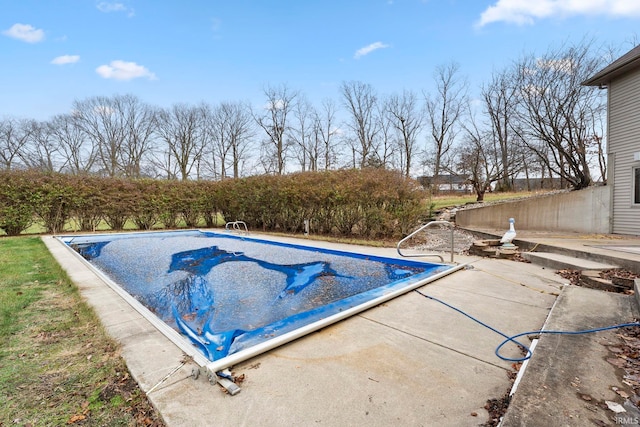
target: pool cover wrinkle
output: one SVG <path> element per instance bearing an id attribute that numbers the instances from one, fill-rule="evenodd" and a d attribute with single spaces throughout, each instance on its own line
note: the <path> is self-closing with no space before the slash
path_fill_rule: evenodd
<path id="1" fill-rule="evenodd" d="M 182 270 L 192 274 L 203 276 L 209 273 L 213 268 L 222 263 L 243 261 L 256 263 L 263 268 L 284 273 L 287 277 L 286 286 L 278 296 L 279 299 L 287 295 L 296 294 L 322 276 L 339 276 L 331 267 L 328 262 L 321 261 L 288 265 L 276 264 L 255 258 L 246 256 L 241 252 L 228 252 L 215 246 L 204 248 L 177 253 L 172 256 L 172 261 L 168 272 Z"/>
<path id="2" fill-rule="evenodd" d="M 77 236 L 66 243 L 165 322 L 188 338 L 209 360 L 214 361 L 379 297 L 450 268 L 444 265 L 424 262 L 385 258 L 242 238 L 208 232 L 191 231 L 105 236 Z"/>
<path id="3" fill-rule="evenodd" d="M 71 244 L 71 247 L 75 250 L 82 256 L 89 261 L 95 258 L 100 256 L 102 249 L 110 242 L 106 241 L 107 242 L 99 242 L 79 244 Z"/>
<path id="4" fill-rule="evenodd" d="M 161 290 L 155 301 L 149 303 L 163 319 L 170 308 L 166 306 L 167 301 L 172 305 L 171 310 L 178 328 L 206 353 L 207 357 L 213 360 L 226 356 L 236 337 L 247 332 L 242 329 L 233 329 L 219 332 L 211 331 L 210 326 L 211 314 L 207 314 L 209 310 L 214 310 L 214 296 L 210 290 L 210 285 L 204 277 L 220 264 L 230 262 L 252 262 L 268 270 L 278 271 L 286 274 L 286 287 L 277 295 L 279 299 L 296 294 L 322 276 L 339 276 L 330 266 L 329 262 L 319 261 L 299 264 L 281 265 L 250 257 L 241 252 L 230 252 L 215 246 L 174 253 L 167 273 L 182 270 L 192 275 Z M 206 315 L 207 321 L 201 322 Z"/>

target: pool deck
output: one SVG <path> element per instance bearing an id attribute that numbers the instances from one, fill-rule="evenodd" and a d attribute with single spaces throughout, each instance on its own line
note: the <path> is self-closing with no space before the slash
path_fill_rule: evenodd
<path id="1" fill-rule="evenodd" d="M 512 362 L 500 360 L 493 352 L 504 338 L 446 306 L 412 292 L 232 367 L 234 376 L 244 376 L 239 394 L 231 396 L 202 376 L 196 380 L 192 374 L 197 365 L 186 360 L 183 353 L 55 239 L 45 236 L 43 240 L 100 318 L 107 332 L 122 344 L 122 353 L 131 372 L 169 426 L 203 426 L 358 425 L 377 426 L 400 425 L 476 426 L 487 421 L 486 400 L 503 396 L 511 387 Z M 570 286 L 551 269 L 512 261 L 456 255 L 455 261 L 469 266 L 419 289 L 425 294 L 441 299 L 509 335 L 538 330 L 546 323 L 556 329 L 583 329 L 628 321 L 638 312 L 633 297 Z M 585 425 L 584 405 L 574 388 L 553 370 L 579 366 L 580 386 L 596 399 L 616 400 L 611 387 L 619 380 L 612 368 L 602 370 L 603 357 L 589 357 L 585 349 L 602 351 L 599 341 L 613 331 L 575 337 L 555 337 L 551 342 L 543 335 L 525 372 L 506 418 L 508 425 Z M 398 257 L 395 249 L 362 247 L 314 241 L 312 245 L 381 256 Z M 312 244 L 308 239 L 260 237 L 301 244 Z M 521 354 L 513 346 L 506 346 L 501 354 L 514 358 Z M 614 419 L 602 410 L 591 413 L 591 418 Z M 553 387 L 553 400 L 547 399 L 542 390 Z M 536 418 L 527 414 L 546 413 Z M 566 237 L 550 243 L 561 244 Z"/>

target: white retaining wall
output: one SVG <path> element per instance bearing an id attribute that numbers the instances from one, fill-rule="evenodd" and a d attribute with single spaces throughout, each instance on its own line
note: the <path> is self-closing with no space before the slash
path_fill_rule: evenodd
<path id="1" fill-rule="evenodd" d="M 597 186 L 577 191 L 553 194 L 516 201 L 459 210 L 456 214 L 456 225 L 463 228 L 478 229 L 507 229 L 509 218 L 515 218 L 516 230 L 557 231 L 567 231 L 585 233 L 602 233 L 607 234 L 611 232 L 610 217 L 610 202 L 611 186 Z"/>

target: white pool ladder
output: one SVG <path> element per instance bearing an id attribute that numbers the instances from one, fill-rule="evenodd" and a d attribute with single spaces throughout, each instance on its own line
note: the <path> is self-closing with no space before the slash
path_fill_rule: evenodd
<path id="1" fill-rule="evenodd" d="M 445 225 L 449 227 L 451 231 L 450 238 L 451 238 L 450 257 L 450 262 L 453 263 L 454 261 L 454 228 L 453 224 L 447 221 L 431 221 L 414 231 L 404 238 L 398 242 L 397 247 L 397 253 L 404 257 L 435 257 L 439 258 L 441 262 L 445 262 L 442 256 L 438 254 L 420 253 L 408 254 L 402 253 L 400 246 L 405 242 L 409 240 L 414 236 L 420 232 L 426 229 L 435 225 Z"/>
<path id="2" fill-rule="evenodd" d="M 234 221 L 230 222 L 225 223 L 225 230 L 230 231 L 236 231 L 243 234 L 249 234 L 247 224 L 243 221 Z"/>

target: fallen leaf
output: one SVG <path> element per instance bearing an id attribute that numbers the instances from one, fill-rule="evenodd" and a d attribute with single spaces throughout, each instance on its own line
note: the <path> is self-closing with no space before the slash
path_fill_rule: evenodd
<path id="1" fill-rule="evenodd" d="M 81 414 L 75 414 L 77 415 L 73 415 L 68 421 L 67 424 L 72 424 L 82 420 L 86 419 L 86 416 Z"/>
<path id="2" fill-rule="evenodd" d="M 616 390 L 616 393 L 622 397 L 626 399 L 627 398 L 629 398 L 629 394 L 622 390 Z"/>
<path id="3" fill-rule="evenodd" d="M 618 357 L 614 358 L 607 358 L 607 362 L 608 362 L 614 366 L 621 368 L 624 368 L 626 365 L 626 361 Z"/>

